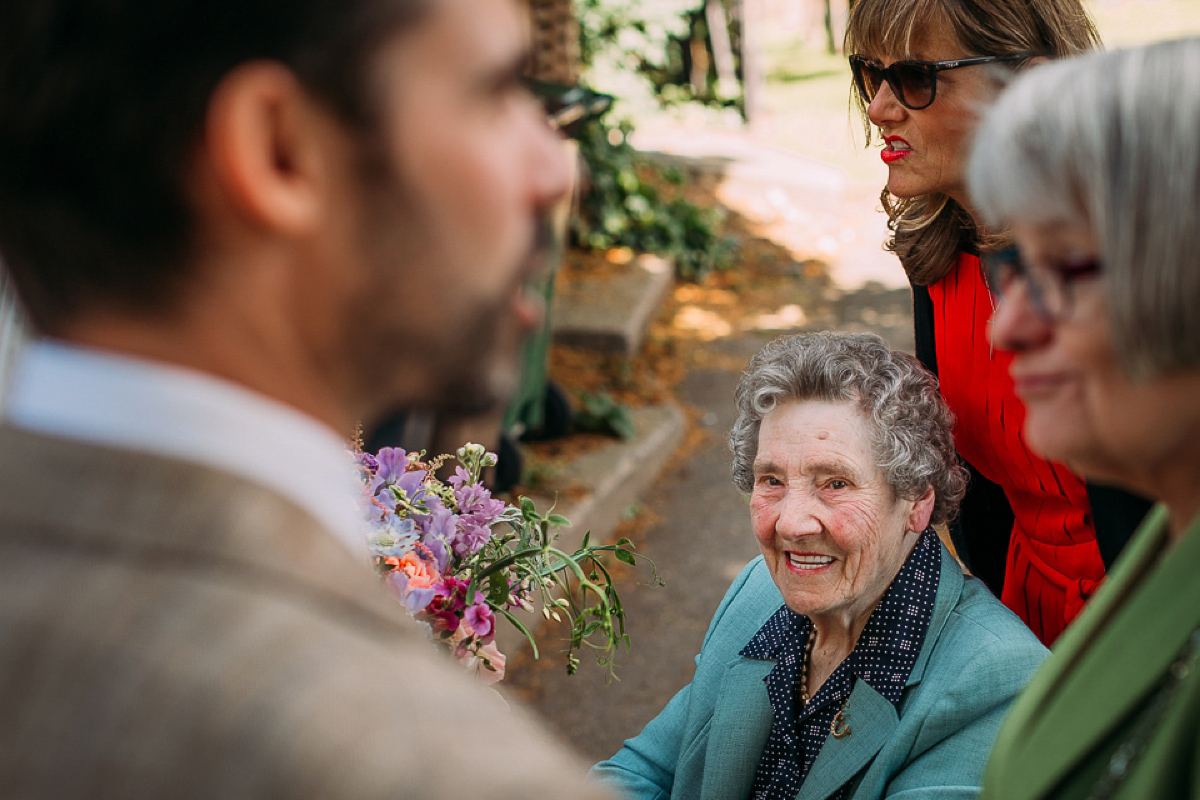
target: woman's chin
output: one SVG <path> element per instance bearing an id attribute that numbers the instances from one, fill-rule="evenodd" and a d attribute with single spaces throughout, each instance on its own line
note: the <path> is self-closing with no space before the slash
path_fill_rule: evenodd
<path id="1" fill-rule="evenodd" d="M 1039 413 L 1031 407 L 1026 418 L 1024 428 L 1026 442 L 1030 448 L 1043 457 L 1051 461 L 1064 462 L 1078 460 L 1080 451 L 1085 449 L 1083 438 L 1070 419 L 1061 419 L 1058 415 Z"/>
<path id="2" fill-rule="evenodd" d="M 1106 456 L 1107 450 L 1101 437 L 1089 430 L 1081 415 L 1071 418 L 1038 414 L 1032 410 L 1026 418 L 1024 428 L 1026 442 L 1033 451 L 1051 461 L 1066 465 L 1073 471 L 1085 477 L 1109 483 L 1125 484 L 1125 477 L 1119 466 L 1120 462 Z"/>

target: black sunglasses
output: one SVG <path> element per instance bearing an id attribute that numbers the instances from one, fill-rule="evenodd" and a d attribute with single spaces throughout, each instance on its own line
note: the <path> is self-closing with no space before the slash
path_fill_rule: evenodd
<path id="1" fill-rule="evenodd" d="M 849 60 L 855 85 L 865 104 L 871 103 L 885 81 L 900 104 L 911 110 L 920 110 L 929 106 L 935 100 L 938 72 L 992 62 L 1008 62 L 1025 60 L 1033 56 L 1027 55 L 983 56 L 933 62 L 927 61 L 897 61 L 886 67 L 880 63 L 860 55 L 851 55 Z"/>
<path id="2" fill-rule="evenodd" d="M 1102 269 L 1101 261 L 1092 257 L 1066 261 L 1053 267 L 1038 267 L 1028 264 L 1015 245 L 993 253 L 985 254 L 982 259 L 986 268 L 989 288 L 996 300 L 1002 300 L 1019 279 L 1026 284 L 1030 304 L 1039 317 L 1050 323 L 1060 321 L 1070 314 L 1073 304 L 1073 286 L 1078 280 L 1098 276 Z"/>

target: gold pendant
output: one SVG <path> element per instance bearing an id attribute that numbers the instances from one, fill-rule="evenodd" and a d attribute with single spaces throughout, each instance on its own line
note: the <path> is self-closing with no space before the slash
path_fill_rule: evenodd
<path id="1" fill-rule="evenodd" d="M 834 738 L 839 739 L 853 735 L 845 719 L 845 704 L 843 704 L 831 722 L 830 731 Z"/>

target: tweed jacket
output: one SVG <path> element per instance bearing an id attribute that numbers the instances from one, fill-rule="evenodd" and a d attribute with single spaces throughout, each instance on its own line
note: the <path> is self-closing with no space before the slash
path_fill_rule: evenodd
<path id="1" fill-rule="evenodd" d="M 347 798 L 598 798 L 607 796 L 518 709 L 511 710 L 428 643 L 363 563 L 305 512 L 271 491 L 211 469 L 147 454 L 40 435 L 0 426 L 0 796 L 33 800 L 85 798 Z"/>
<path id="2" fill-rule="evenodd" d="M 1087 798 L 1117 749 L 1137 739 L 1136 729 L 1147 726 L 1144 747 L 1109 796 L 1115 800 L 1165 800 L 1169 798 L 1200 798 L 1200 669 L 1193 663 L 1160 716 L 1146 714 L 1163 680 L 1189 638 L 1200 626 L 1200 519 L 1193 522 L 1183 538 L 1172 546 L 1167 535 L 1165 509 L 1159 506 L 1151 513 L 1095 598 L 1055 645 L 1054 653 L 1018 700 L 1003 727 L 986 771 L 983 796 L 990 799 Z"/>
<path id="3" fill-rule="evenodd" d="M 966 578 L 951 555 L 942 547 L 941 575 L 930 626 L 898 709 L 863 681 L 857 681 L 844 711 L 852 734 L 842 739 L 827 738 L 800 791 L 798 800 L 820 800 L 851 783 L 853 798 L 970 798 L 976 795 L 986 756 L 1008 705 L 1047 654 L 1034 635 L 977 580 Z M 620 753 L 593 768 L 593 774 L 630 797 L 642 800 L 746 800 L 750 795 L 756 768 L 770 731 L 772 712 L 763 681 L 776 662 L 743 657 L 738 653 L 782 604 L 782 598 L 760 556 L 743 569 L 720 605 L 706 635 L 692 683 L 679 692 L 639 736 L 627 741 Z"/>

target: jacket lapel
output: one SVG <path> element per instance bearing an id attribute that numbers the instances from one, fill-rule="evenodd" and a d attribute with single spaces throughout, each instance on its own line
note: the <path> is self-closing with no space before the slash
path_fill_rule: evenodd
<path id="1" fill-rule="evenodd" d="M 802 787 L 797 800 L 817 800 L 827 797 L 853 778 L 876 754 L 889 739 L 898 725 L 899 719 L 894 706 L 863 681 L 859 679 L 856 683 L 844 710 L 844 720 L 850 732 L 842 738 L 828 736 Z"/>
<path id="2" fill-rule="evenodd" d="M 951 613 L 956 607 L 960 598 L 964 582 L 963 572 L 952 554 L 942 544 L 941 549 L 941 564 L 939 582 L 930 622 L 923 641 L 921 650 L 905 685 L 912 686 L 920 682 L 928 665 L 934 643 L 938 641 L 942 631 Z"/>
<path id="3" fill-rule="evenodd" d="M 774 667 L 775 661 L 739 657 L 730 662 L 711 723 L 702 782 L 701 800 L 710 800 L 749 797 L 759 759 L 769 737 L 773 714 L 763 681 Z M 899 721 L 895 707 L 862 680 L 856 682 L 843 715 L 852 733 L 840 739 L 828 737 L 802 788 L 797 800 L 811 800 L 827 797 L 855 776 L 879 751 L 892 735 Z M 926 667 L 930 652 L 960 595 L 963 583 L 961 569 L 943 546 L 941 575 L 932 617 L 920 654 L 908 681 L 908 685 L 919 683 Z"/>
<path id="4" fill-rule="evenodd" d="M 840 739 L 828 736 L 799 793 L 798 800 L 817 800 L 828 797 L 849 781 L 874 758 L 899 725 L 897 709 L 864 681 L 857 680 L 846 705 L 844 720 L 851 733 Z M 942 562 L 938 588 L 933 611 L 920 653 L 906 684 L 910 687 L 919 683 L 922 679 L 935 643 L 960 597 L 964 580 L 961 570 L 944 545 L 941 549 Z"/>
<path id="5" fill-rule="evenodd" d="M 775 666 L 776 661 L 751 659 L 740 656 L 729 664 L 721 692 L 721 701 L 716 706 L 711 723 L 704 768 L 701 795 L 702 800 L 711 800 L 749 797 L 759 759 L 769 736 L 772 720 L 772 711 L 764 683 L 765 678 Z"/>
<path id="6" fill-rule="evenodd" d="M 1165 517 L 1161 509 L 1151 515 L 1134 551 L 1120 562 L 1108 588 L 1079 630 L 1056 649 L 1054 670 L 1039 678 L 1036 695 L 1020 708 L 1028 717 L 1014 746 L 1014 763 L 1020 763 L 1028 783 L 1013 782 L 1016 793 L 1008 797 L 1042 797 L 1052 788 L 1139 705 L 1164 674 L 1200 621 L 1200 581 L 1195 581 L 1194 564 L 1200 561 L 1200 526 L 1196 526 L 1159 562 L 1158 557 L 1165 538 Z"/>

